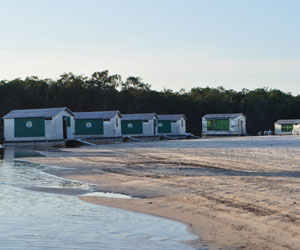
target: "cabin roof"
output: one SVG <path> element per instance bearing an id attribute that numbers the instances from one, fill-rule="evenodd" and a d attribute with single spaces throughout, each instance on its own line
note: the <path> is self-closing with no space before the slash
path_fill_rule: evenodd
<path id="1" fill-rule="evenodd" d="M 278 124 L 300 124 L 300 119 L 288 119 L 284 120 L 279 120 L 274 123 Z"/>
<path id="2" fill-rule="evenodd" d="M 8 113 L 4 116 L 3 115 L 3 119 L 26 118 L 29 117 L 31 118 L 36 117 L 43 117 L 48 118 L 56 116 L 56 115 L 62 111 L 66 111 L 67 112 L 71 115 L 74 116 L 74 113 L 71 111 L 66 107 L 61 107 L 59 108 L 55 108 L 35 109 L 29 109 L 17 110 L 13 110 Z"/>
<path id="3" fill-rule="evenodd" d="M 246 119 L 246 116 L 242 113 L 230 113 L 228 114 L 207 114 L 203 116 L 203 118 L 208 119 L 215 119 L 230 118 L 237 118 L 241 116 L 245 117 Z"/>
<path id="4" fill-rule="evenodd" d="M 73 119 L 110 119 L 118 115 L 121 117 L 122 117 L 121 113 L 118 111 L 96 111 L 92 112 L 75 112 L 75 118 Z"/>
<path id="5" fill-rule="evenodd" d="M 157 115 L 159 121 L 160 120 L 168 120 L 177 121 L 181 119 L 181 118 L 185 118 L 183 119 L 187 120 L 186 116 L 183 114 L 166 114 L 164 115 Z"/>
<path id="6" fill-rule="evenodd" d="M 123 114 L 122 116 L 122 120 L 151 120 L 155 118 L 156 120 L 157 118 L 157 117 L 156 113 L 144 113 L 140 114 Z"/>

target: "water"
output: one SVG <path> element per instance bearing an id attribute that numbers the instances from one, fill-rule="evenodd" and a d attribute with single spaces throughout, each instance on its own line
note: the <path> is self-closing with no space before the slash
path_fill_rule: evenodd
<path id="1" fill-rule="evenodd" d="M 9 160 L 0 160 L 0 249 L 10 250 L 27 249 L 33 250 L 48 249 L 98 249 L 144 250 L 151 249 L 194 249 L 182 242 L 197 238 L 188 233 L 184 224 L 161 218 L 133 212 L 90 204 L 79 200 L 76 196 L 32 191 L 35 188 L 53 188 L 80 189 L 86 192 L 92 187 L 88 184 L 67 180 L 50 175 L 42 171 L 44 166 Z"/>

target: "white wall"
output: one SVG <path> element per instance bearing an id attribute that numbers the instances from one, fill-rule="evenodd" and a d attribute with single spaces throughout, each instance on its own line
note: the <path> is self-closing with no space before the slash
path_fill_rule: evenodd
<path id="1" fill-rule="evenodd" d="M 46 136 L 46 140 L 63 140 L 63 116 L 70 117 L 70 126 L 72 127 L 67 128 L 67 139 L 72 139 L 74 138 L 75 130 L 75 126 L 74 117 L 72 117 L 69 113 L 65 111 L 62 111 L 54 117 L 53 116 L 52 120 L 45 120 L 45 126 Z"/>
<path id="2" fill-rule="evenodd" d="M 152 119 L 146 122 L 143 121 L 143 136 L 153 136 L 158 134 L 157 127 L 156 125 L 155 134 L 154 133 L 154 123 L 156 119 Z"/>
<path id="3" fill-rule="evenodd" d="M 275 132 L 274 130 L 275 135 L 292 135 L 293 133 L 294 132 L 282 132 L 281 129 L 281 124 L 276 124 L 276 122 L 274 126 L 275 128 Z M 299 124 L 295 124 L 294 123 L 293 128 L 295 134 L 299 135 L 300 126 Z"/>
<path id="4" fill-rule="evenodd" d="M 104 121 L 104 137 L 117 137 L 121 136 L 121 117 L 120 119 L 119 115 L 117 115 L 108 121 Z"/>
<path id="5" fill-rule="evenodd" d="M 13 140 L 14 138 L 14 119 L 4 119 L 4 138 L 6 141 L 9 140 Z"/>
<path id="6" fill-rule="evenodd" d="M 67 129 L 67 138 L 70 139 L 74 138 L 75 128 L 74 118 L 67 112 L 66 111 L 62 111 L 50 120 L 45 120 L 45 136 L 43 137 L 15 137 L 14 134 L 14 119 L 4 119 L 4 133 L 5 141 L 24 141 L 57 140 L 63 140 L 63 124 L 62 117 L 65 116 L 70 117 L 70 121 L 71 121 L 70 125 L 71 127 Z"/>
<path id="7" fill-rule="evenodd" d="M 181 134 L 179 135 L 186 134 L 186 120 L 183 118 L 181 118 L 178 122 L 177 120 L 179 131 L 178 133 Z"/>

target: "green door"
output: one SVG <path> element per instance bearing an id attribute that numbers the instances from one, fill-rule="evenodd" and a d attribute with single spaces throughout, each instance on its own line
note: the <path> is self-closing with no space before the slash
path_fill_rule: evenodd
<path id="1" fill-rule="evenodd" d="M 121 123 L 121 127 L 122 133 L 123 135 L 136 134 L 143 134 L 143 122 L 140 120 L 127 120 L 123 121 L 122 119 Z"/>
<path id="2" fill-rule="evenodd" d="M 104 134 L 104 130 L 103 119 L 76 119 L 75 122 L 75 135 L 102 135 Z"/>
<path id="3" fill-rule="evenodd" d="M 158 123 L 158 133 L 171 133 L 171 120 L 162 120 L 164 121 L 159 120 Z"/>
<path id="4" fill-rule="evenodd" d="M 45 135 L 45 119 L 42 117 L 35 118 L 37 117 L 33 118 L 15 118 L 14 121 L 15 122 L 14 129 L 15 137 L 44 137 Z"/>

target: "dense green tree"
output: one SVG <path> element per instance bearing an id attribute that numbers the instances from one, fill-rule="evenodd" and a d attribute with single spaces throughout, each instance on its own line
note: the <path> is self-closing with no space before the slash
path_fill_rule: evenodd
<path id="1" fill-rule="evenodd" d="M 0 115 L 2 116 L 13 109 L 17 109 L 38 108 L 66 106 L 75 111 L 115 110 L 119 110 L 123 113 L 148 112 L 155 112 L 160 114 L 167 113 L 183 113 L 188 117 L 187 131 L 200 135 L 201 134 L 202 116 L 208 113 L 244 113 L 247 117 L 247 130 L 249 134 L 255 134 L 259 131 L 274 129 L 274 122 L 278 119 L 291 119 L 300 118 L 300 96 L 294 96 L 276 89 L 260 88 L 252 90 L 244 89 L 238 92 L 233 90 L 227 90 L 222 87 L 215 88 L 205 87 L 198 87 L 192 88 L 189 92 L 182 88 L 178 93 L 168 89 L 161 91 L 156 91 L 152 90 L 150 85 L 146 83 L 139 77 L 130 76 L 123 82 L 120 75 L 110 75 L 108 70 L 93 73 L 90 77 L 68 73 L 62 74 L 59 79 L 55 80 L 49 79 L 40 79 L 35 76 L 28 77 L 23 80 L 19 78 L 9 81 L 4 80 L 0 81 Z"/>

